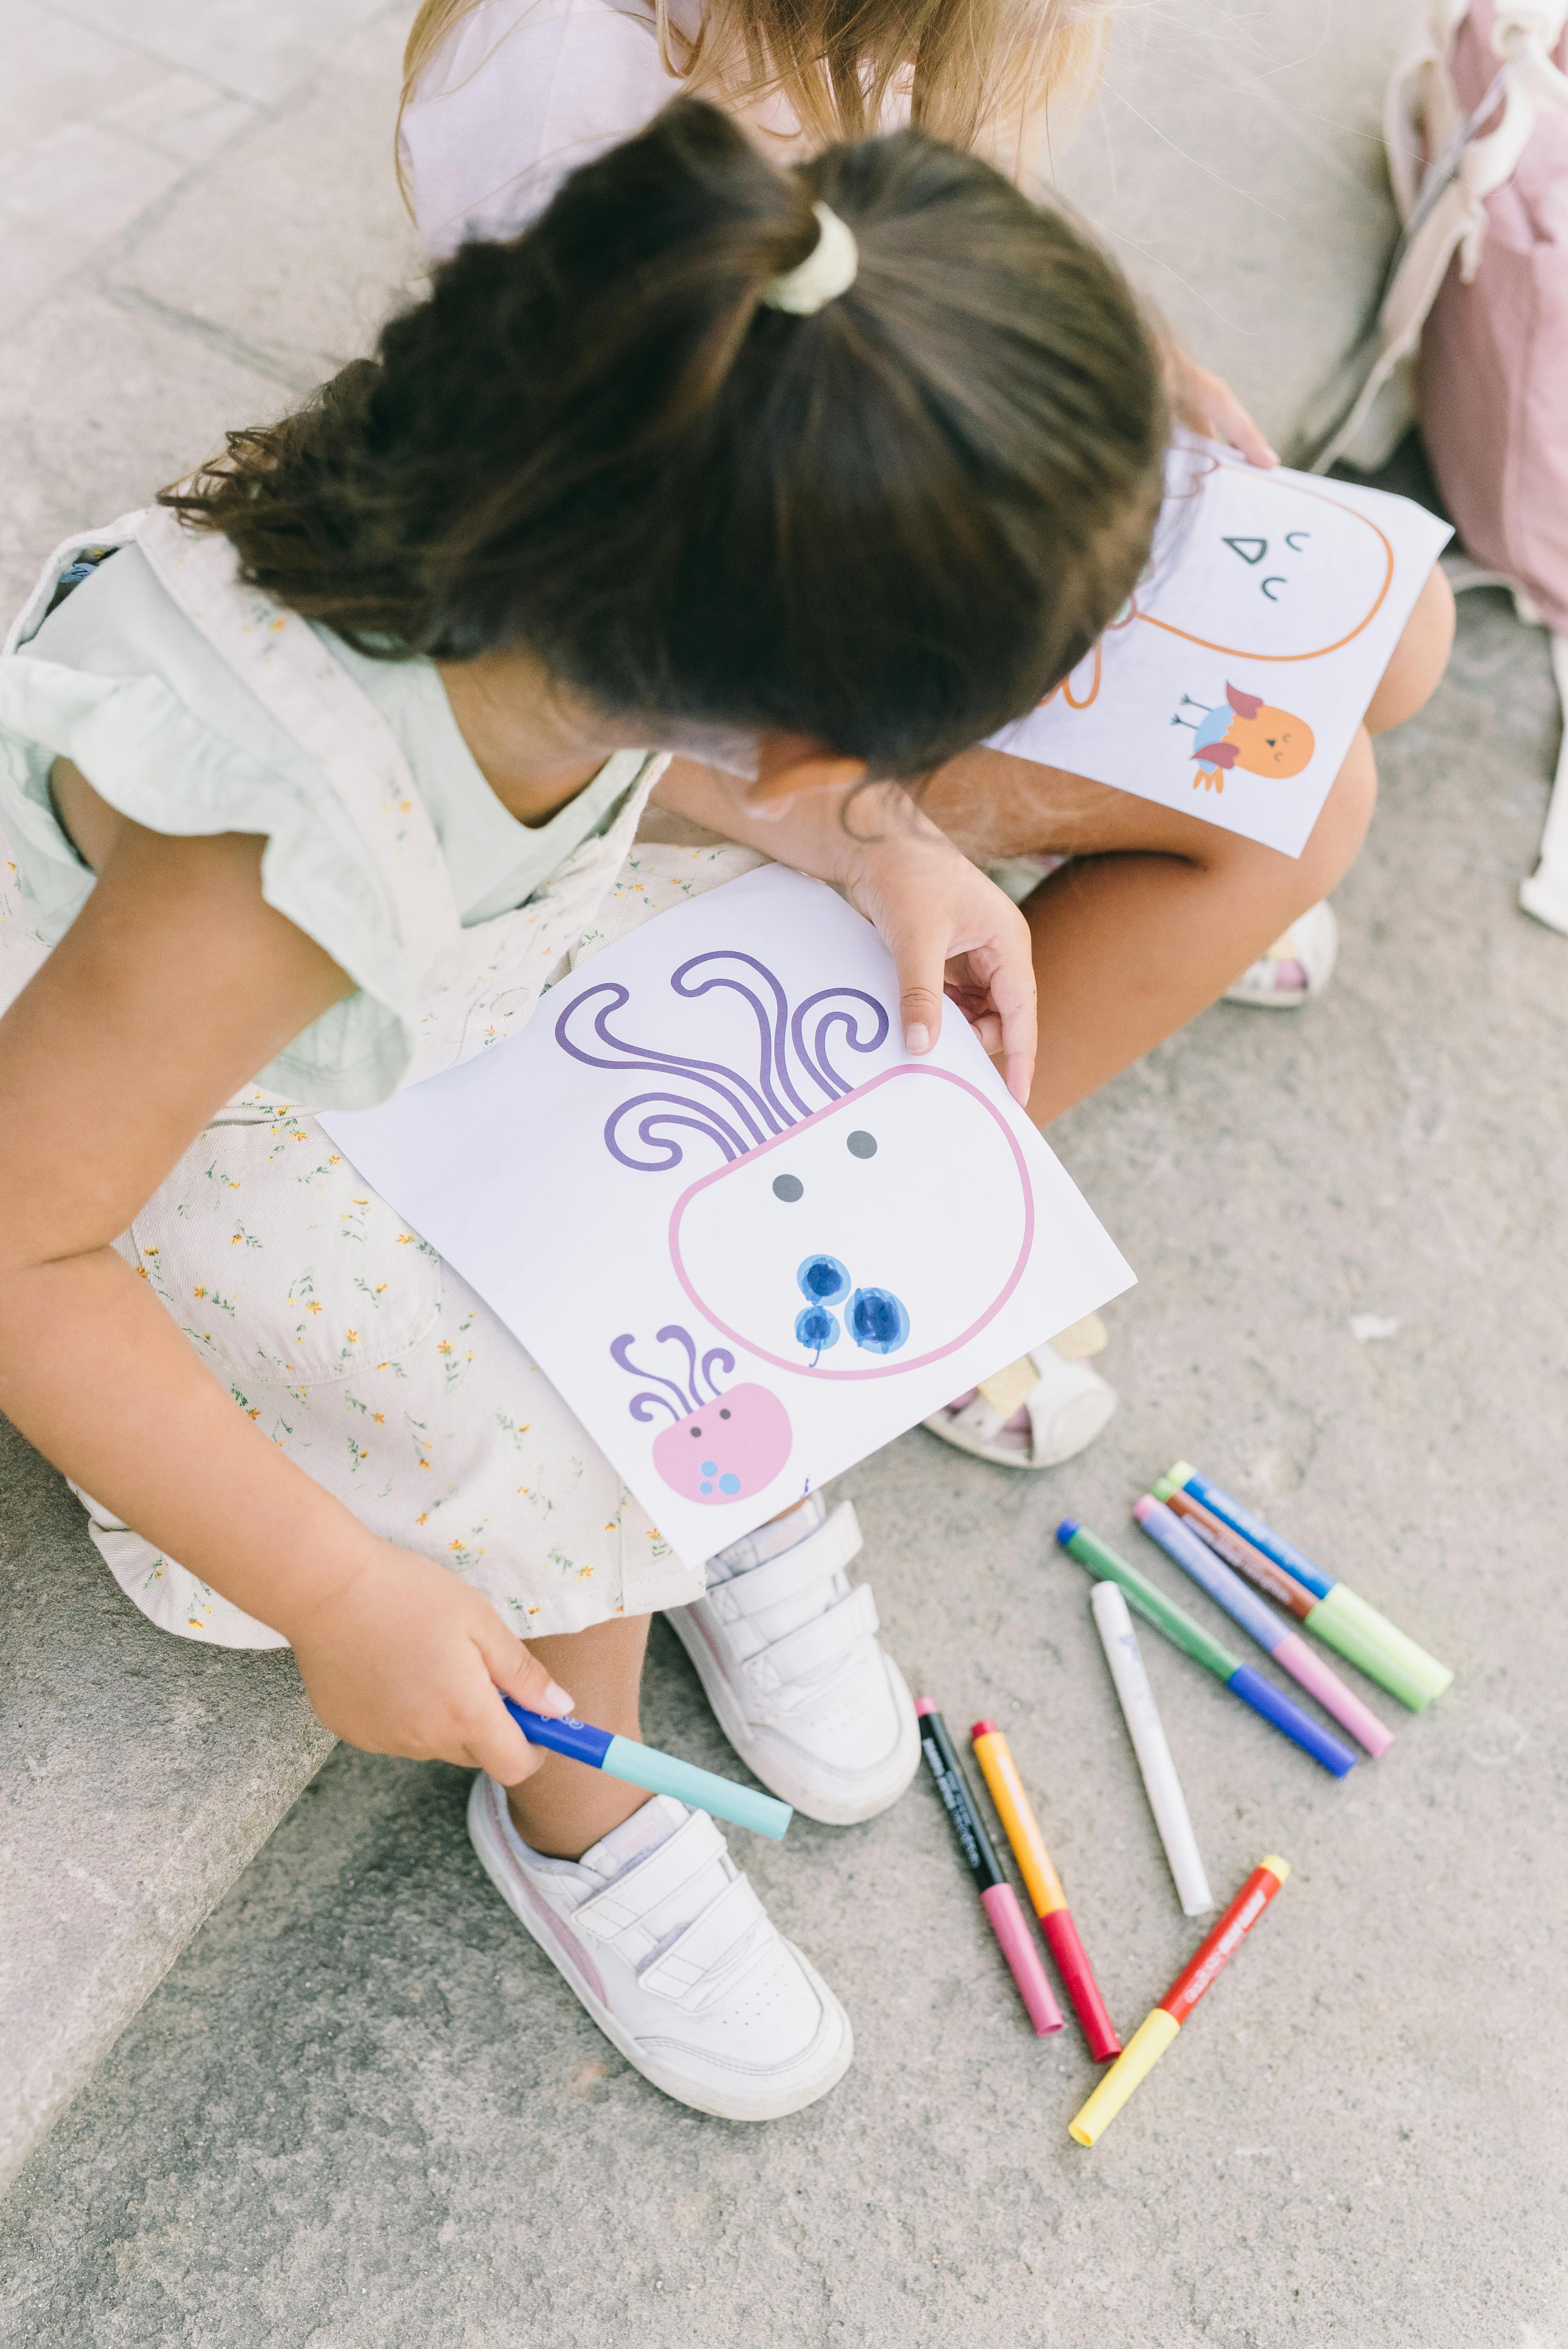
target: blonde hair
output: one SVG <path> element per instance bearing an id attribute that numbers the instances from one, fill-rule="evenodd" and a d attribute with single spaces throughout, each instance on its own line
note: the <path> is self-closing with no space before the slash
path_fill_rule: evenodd
<path id="1" fill-rule="evenodd" d="M 733 108 L 779 95 L 788 103 L 813 148 L 866 136 L 879 127 L 887 100 L 900 84 L 907 86 L 913 124 L 962 150 L 978 150 L 1015 176 L 1025 162 L 1026 129 L 1047 108 L 1084 103 L 1099 78 L 1114 0 L 703 0 L 701 29 L 689 38 L 672 21 L 669 0 L 650 0 L 661 61 L 686 90 Z M 434 54 L 479 0 L 423 0 L 406 47 L 401 108 L 408 106 Z"/>

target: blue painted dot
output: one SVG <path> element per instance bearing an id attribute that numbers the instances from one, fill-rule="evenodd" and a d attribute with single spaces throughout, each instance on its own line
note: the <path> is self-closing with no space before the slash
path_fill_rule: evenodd
<path id="1" fill-rule="evenodd" d="M 863 1288 L 854 1291 L 846 1309 L 846 1317 L 854 1343 L 867 1350 L 886 1354 L 900 1349 L 909 1338 L 910 1325 L 907 1309 L 892 1292 L 881 1288 Z"/>
<path id="2" fill-rule="evenodd" d="M 718 1479 L 720 1491 L 729 1495 L 738 1494 L 740 1489 L 740 1478 L 733 1473 L 727 1473 Z"/>
<path id="3" fill-rule="evenodd" d="M 837 1344 L 840 1335 L 840 1326 L 836 1315 L 820 1305 L 812 1305 L 802 1310 L 796 1319 L 795 1333 L 798 1343 L 817 1354 Z"/>
<path id="4" fill-rule="evenodd" d="M 704 1481 L 700 1485 L 700 1493 L 704 1495 L 710 1495 L 713 1488 L 711 1483 Z"/>
<path id="5" fill-rule="evenodd" d="M 712 1476 L 717 1474 L 717 1464 L 710 1460 L 707 1460 L 700 1464 L 700 1474 L 705 1476 Z"/>
<path id="6" fill-rule="evenodd" d="M 816 1254 L 806 1258 L 797 1269 L 797 1283 L 802 1293 L 810 1302 L 822 1305 L 835 1303 L 849 1293 L 851 1282 L 847 1269 L 841 1260 L 830 1255 Z"/>

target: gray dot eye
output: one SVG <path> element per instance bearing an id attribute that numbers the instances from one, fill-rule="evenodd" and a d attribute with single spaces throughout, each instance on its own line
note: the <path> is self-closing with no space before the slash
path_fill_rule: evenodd
<path id="1" fill-rule="evenodd" d="M 781 1174 L 773 1179 L 772 1189 L 775 1196 L 784 1203 L 793 1203 L 799 1201 L 803 1195 L 804 1185 L 799 1178 L 789 1174 Z"/>
<path id="2" fill-rule="evenodd" d="M 877 1154 L 878 1145 L 875 1137 L 864 1131 L 857 1131 L 849 1135 L 846 1145 L 851 1154 L 861 1160 L 867 1160 Z"/>

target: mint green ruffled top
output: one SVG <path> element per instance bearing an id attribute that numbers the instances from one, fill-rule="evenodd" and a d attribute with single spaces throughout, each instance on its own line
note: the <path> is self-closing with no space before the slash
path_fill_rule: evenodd
<path id="1" fill-rule="evenodd" d="M 108 803 L 145 827 L 174 836 L 237 832 L 265 835 L 262 876 L 264 899 L 320 944 L 354 981 L 357 991 L 325 1013 L 255 1079 L 263 1088 L 324 1108 L 365 1106 L 395 1092 L 410 1057 L 407 1007 L 412 988 L 385 894 L 347 811 L 306 750 L 255 697 L 166 592 L 139 547 L 128 543 L 76 586 L 0 671 L 0 833 L 10 844 L 24 929 L 45 947 L 58 943 L 95 885 L 56 816 L 47 778 L 56 757 L 69 757 Z M 644 751 L 620 752 L 549 822 L 530 827 L 513 818 L 490 787 L 459 733 L 438 671 L 427 658 L 376 662 L 319 626 L 315 633 L 378 709 L 402 749 L 437 837 L 464 929 L 523 905 L 578 850 L 610 828 L 648 765 Z"/>

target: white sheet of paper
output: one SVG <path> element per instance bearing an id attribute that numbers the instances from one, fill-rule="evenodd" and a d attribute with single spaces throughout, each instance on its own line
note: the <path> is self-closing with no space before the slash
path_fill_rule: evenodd
<path id="1" fill-rule="evenodd" d="M 525 1344 L 683 1558 L 703 1560 L 1133 1283 L 1131 1271 L 952 1006 L 934 1052 L 914 1061 L 902 1049 L 894 966 L 872 927 L 825 885 L 772 864 L 649 922 L 549 991 L 522 1034 L 370 1110 L 320 1121 L 357 1170 L 470 1284 Z"/>
<path id="2" fill-rule="evenodd" d="M 1410 500 L 1282 468 L 1262 471 L 1212 444 L 1181 444 L 1171 452 L 1167 495 L 1150 563 L 1128 608 L 1071 676 L 1040 707 L 991 739 L 995 746 L 1190 813 L 1294 856 L 1299 855 L 1432 565 L 1452 532 Z"/>

